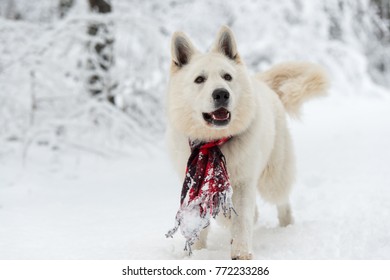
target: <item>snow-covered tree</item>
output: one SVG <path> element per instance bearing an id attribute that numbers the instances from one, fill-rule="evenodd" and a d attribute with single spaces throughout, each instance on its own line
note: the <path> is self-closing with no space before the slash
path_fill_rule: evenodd
<path id="1" fill-rule="evenodd" d="M 111 19 L 107 19 L 104 15 L 112 12 L 112 6 L 110 0 L 89 0 L 90 10 L 101 15 L 89 20 L 88 27 L 88 43 L 87 41 L 88 56 L 86 64 L 87 72 L 86 81 L 88 90 L 92 96 L 108 100 L 110 103 L 115 104 L 115 100 L 113 92 L 115 85 L 111 74 L 111 70 L 114 64 L 114 42 L 113 23 Z"/>
<path id="2" fill-rule="evenodd" d="M 59 0 L 58 8 L 59 12 L 59 14 L 60 18 L 64 18 L 68 13 L 70 9 L 71 9 L 74 4 L 74 0 Z"/>

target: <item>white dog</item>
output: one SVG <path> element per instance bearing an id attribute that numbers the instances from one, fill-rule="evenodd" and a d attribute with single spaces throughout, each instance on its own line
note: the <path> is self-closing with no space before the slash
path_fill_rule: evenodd
<path id="1" fill-rule="evenodd" d="M 302 103 L 308 99 L 325 93 L 328 85 L 327 78 L 324 72 L 319 66 L 309 63 L 286 63 L 278 65 L 265 72 L 250 76 L 239 54 L 232 31 L 227 27 L 222 27 L 210 52 L 203 54 L 197 50 L 186 35 L 180 32 L 174 33 L 172 40 L 172 61 L 167 99 L 167 115 L 168 119 L 167 138 L 170 153 L 179 174 L 183 179 L 190 154 L 189 140 L 209 141 L 229 137 L 233 137 L 220 148 L 226 159 L 226 164 L 233 190 L 233 204 L 238 215 L 233 215 L 229 223 L 231 230 L 231 259 L 252 259 L 252 250 L 253 228 L 257 216 L 256 201 L 257 190 L 265 200 L 276 205 L 280 226 L 287 226 L 293 222 L 289 200 L 289 196 L 294 178 L 295 169 L 293 148 L 286 122 L 286 112 L 297 117 Z M 207 228 L 201 233 L 195 247 L 202 248 L 206 246 Z"/>

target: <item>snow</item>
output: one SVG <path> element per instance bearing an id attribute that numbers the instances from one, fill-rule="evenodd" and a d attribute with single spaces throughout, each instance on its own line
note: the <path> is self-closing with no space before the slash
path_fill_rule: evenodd
<path id="1" fill-rule="evenodd" d="M 163 148 L 156 148 L 151 152 L 117 159 L 107 158 L 77 150 L 52 152 L 36 145 L 29 153 L 24 166 L 17 148 L 1 155 L 0 163 L 0 259 L 189 259 L 183 250 L 184 238 L 177 234 L 173 239 L 166 239 L 165 234 L 171 227 L 179 205 L 181 184 L 173 170 Z M 390 255 L 390 213 L 389 209 L 390 193 L 390 175 L 388 171 L 390 164 L 390 109 L 390 98 L 344 97 L 333 95 L 306 104 L 302 122 L 291 121 L 290 125 L 296 148 L 298 168 L 297 180 L 292 196 L 295 224 L 286 228 L 278 228 L 275 208 L 259 199 L 259 220 L 255 227 L 254 240 L 254 254 L 256 259 L 388 259 Z M 229 231 L 212 222 L 209 238 L 209 248 L 194 252 L 192 259 L 230 259 Z"/>
<path id="2" fill-rule="evenodd" d="M 174 31 L 183 30 L 200 50 L 207 50 L 221 25 L 228 24 L 235 33 L 240 53 L 251 71 L 262 71 L 279 62 L 295 60 L 309 61 L 323 65 L 329 73 L 332 85 L 330 96 L 306 104 L 301 122 L 291 119 L 290 125 L 296 149 L 298 172 L 292 199 L 295 224 L 286 228 L 278 228 L 275 208 L 258 198 L 260 218 L 255 227 L 254 256 L 259 259 L 390 259 L 390 173 L 390 140 L 390 60 L 389 21 L 381 19 L 368 0 L 264 1 L 207 0 L 191 1 L 135 1 L 113 0 L 113 13 L 104 17 L 89 14 L 86 1 L 77 1 L 65 18 L 59 18 L 56 1 L 45 0 L 36 5 L 27 0 L 5 0 L 0 6 L 0 259 L 189 259 L 183 248 L 186 240 L 179 234 L 168 240 L 164 235 L 172 227 L 179 204 L 182 183 L 173 171 L 164 147 L 164 94 L 166 89 L 170 59 L 170 39 Z M 110 74 L 113 81 L 118 82 L 116 101 L 119 109 L 90 97 L 85 89 L 87 42 L 86 30 L 89 20 L 113 22 L 115 64 Z M 212 221 L 208 249 L 194 251 L 193 259 L 230 259 L 230 238 L 228 232 Z M 22 20 L 12 20 L 19 13 Z"/>

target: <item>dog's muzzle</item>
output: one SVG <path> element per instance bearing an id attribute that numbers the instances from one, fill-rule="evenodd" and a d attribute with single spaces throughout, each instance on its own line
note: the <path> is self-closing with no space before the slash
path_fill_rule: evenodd
<path id="1" fill-rule="evenodd" d="M 227 109 L 229 105 L 230 99 L 230 94 L 226 89 L 222 88 L 218 88 L 213 91 L 212 96 L 213 104 L 216 109 L 215 111 L 206 113 L 203 113 L 203 117 L 207 124 L 220 127 L 229 124 L 231 117 L 231 113 Z"/>
<path id="2" fill-rule="evenodd" d="M 203 117 L 207 124 L 209 125 L 220 126 L 224 126 L 228 124 L 229 124 L 231 118 L 231 114 L 226 108 L 222 107 L 210 113 L 203 113 Z"/>

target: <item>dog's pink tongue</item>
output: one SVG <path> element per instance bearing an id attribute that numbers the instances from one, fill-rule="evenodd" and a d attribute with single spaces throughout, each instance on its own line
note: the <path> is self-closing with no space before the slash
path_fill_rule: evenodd
<path id="1" fill-rule="evenodd" d="M 225 120 L 229 118 L 229 111 L 224 108 L 221 108 L 217 110 L 213 112 L 212 111 L 212 115 L 215 120 Z"/>

